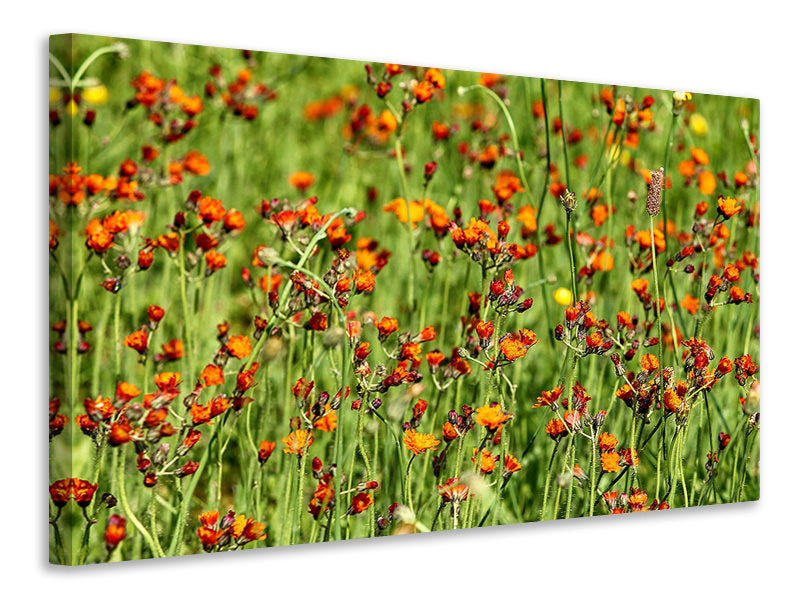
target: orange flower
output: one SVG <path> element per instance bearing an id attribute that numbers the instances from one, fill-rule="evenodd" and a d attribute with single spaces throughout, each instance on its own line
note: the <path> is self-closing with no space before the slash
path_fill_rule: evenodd
<path id="1" fill-rule="evenodd" d="M 641 366 L 642 370 L 647 372 L 651 372 L 659 370 L 660 366 L 658 357 L 652 354 L 644 354 L 641 358 Z"/>
<path id="2" fill-rule="evenodd" d="M 596 252 L 591 255 L 591 266 L 596 271 L 604 271 L 606 272 L 612 270 L 614 266 L 614 262 L 613 255 L 609 252 L 602 250 L 603 251 Z"/>
<path id="3" fill-rule="evenodd" d="M 506 202 L 512 198 L 515 193 L 526 190 L 522 186 L 519 178 L 515 176 L 513 171 L 505 170 L 498 173 L 495 177 L 495 181 L 492 189 L 496 199 L 499 202 Z"/>
<path id="4" fill-rule="evenodd" d="M 206 156 L 196 150 L 192 150 L 182 158 L 182 164 L 183 168 L 191 173 L 202 176 L 209 175 L 211 168 Z"/>
<path id="5" fill-rule="evenodd" d="M 545 429 L 545 433 L 549 434 L 554 441 L 563 436 L 566 435 L 566 428 L 563 423 L 560 419 L 554 418 L 549 421 Z"/>
<path id="6" fill-rule="evenodd" d="M 708 165 L 710 162 L 709 158 L 706 152 L 700 148 L 696 148 L 692 147 L 690 150 L 692 159 L 696 164 L 701 165 Z"/>
<path id="7" fill-rule="evenodd" d="M 324 432 L 332 432 L 336 429 L 338 418 L 336 413 L 330 404 L 328 403 L 324 404 L 323 416 L 314 421 L 314 428 Z"/>
<path id="8" fill-rule="evenodd" d="M 480 472 L 484 474 L 489 474 L 495 470 L 499 456 L 493 456 L 488 450 L 484 449 L 481 451 L 480 464 Z M 478 448 L 473 448 L 473 454 L 472 463 L 475 464 L 478 452 Z"/>
<path id="9" fill-rule="evenodd" d="M 116 547 L 126 536 L 126 519 L 120 515 L 114 514 L 109 517 L 104 536 L 107 552 L 112 552 Z"/>
<path id="10" fill-rule="evenodd" d="M 313 444 L 313 437 L 312 433 L 304 429 L 293 431 L 287 436 L 281 439 L 286 447 L 283 450 L 284 453 L 291 454 L 296 454 L 302 456 L 306 448 Z"/>
<path id="11" fill-rule="evenodd" d="M 684 400 L 680 396 L 675 389 L 670 388 L 665 391 L 664 396 L 664 406 L 668 411 L 673 412 L 678 412 L 684 404 Z"/>
<path id="12" fill-rule="evenodd" d="M 250 339 L 247 335 L 240 335 L 236 336 L 231 336 L 225 346 L 229 355 L 233 357 L 242 359 L 248 357 L 252 350 Z"/>
<path id="13" fill-rule="evenodd" d="M 693 177 L 696 169 L 696 163 L 691 160 L 682 160 L 678 165 L 678 170 L 681 175 L 687 178 Z"/>
<path id="14" fill-rule="evenodd" d="M 87 507 L 90 503 L 93 496 L 98 486 L 82 479 L 72 478 L 72 494 L 77 504 L 82 507 Z"/>
<path id="15" fill-rule="evenodd" d="M 537 397 L 537 402 L 531 408 L 538 408 L 544 406 L 549 406 L 553 411 L 557 410 L 560 395 L 563 391 L 563 385 L 555 388 L 549 391 L 543 391 L 541 396 Z"/>
<path id="16" fill-rule="evenodd" d="M 108 444 L 115 447 L 128 442 L 132 440 L 133 436 L 133 429 L 127 421 L 123 420 L 119 420 L 111 424 L 108 436 Z"/>
<path id="17" fill-rule="evenodd" d="M 261 464 L 264 464 L 269 458 L 273 452 L 276 446 L 276 443 L 265 440 L 260 442 L 260 447 L 258 453 L 258 459 Z"/>
<path id="18" fill-rule="evenodd" d="M 537 216 L 536 218 L 537 209 L 530 205 L 524 205 L 519 211 L 515 219 L 523 224 L 523 229 L 522 233 L 523 237 L 527 237 L 536 231 L 538 227 Z"/>
<path id="19" fill-rule="evenodd" d="M 617 446 L 618 442 L 617 438 L 611 433 L 603 432 L 598 438 L 598 445 L 601 451 L 611 451 Z"/>
<path id="20" fill-rule="evenodd" d="M 154 376 L 154 382 L 158 388 L 163 393 L 177 393 L 177 389 L 181 382 L 180 377 L 180 373 L 174 372 L 166 372 L 166 371 Z"/>
<path id="21" fill-rule="evenodd" d="M 696 314 L 698 311 L 700 306 L 699 299 L 694 297 L 690 294 L 687 293 L 683 300 L 681 301 L 680 306 L 684 308 L 691 314 Z"/>
<path id="22" fill-rule="evenodd" d="M 265 525 L 243 515 L 238 515 L 231 527 L 231 535 L 237 545 L 241 545 L 253 541 L 259 541 L 267 538 L 264 532 Z"/>
<path id="23" fill-rule="evenodd" d="M 425 80 L 431 83 L 432 86 L 437 89 L 443 89 L 445 85 L 445 78 L 439 70 L 435 68 L 428 68 L 425 74 Z"/>
<path id="24" fill-rule="evenodd" d="M 124 345 L 135 350 L 143 355 L 147 353 L 148 336 L 146 332 L 142 330 L 138 330 L 125 337 Z"/>
<path id="25" fill-rule="evenodd" d="M 353 497 L 351 504 L 347 512 L 351 515 L 358 514 L 364 511 L 373 504 L 373 499 L 372 495 L 366 492 L 360 492 Z"/>
<path id="26" fill-rule="evenodd" d="M 227 260 L 226 256 L 212 249 L 205 253 L 206 269 L 206 273 L 210 275 L 210 274 L 223 268 L 227 265 Z"/>
<path id="27" fill-rule="evenodd" d="M 510 454 L 505 454 L 504 460 L 503 477 L 507 478 L 508 477 L 515 472 L 521 470 L 522 466 L 519 460 Z"/>
<path id="28" fill-rule="evenodd" d="M 288 183 L 302 193 L 312 185 L 315 181 L 315 177 L 313 174 L 303 171 L 298 171 L 288 176 Z"/>
<path id="29" fill-rule="evenodd" d="M 141 392 L 135 385 L 122 381 L 117 384 L 115 398 L 122 402 L 127 402 L 138 396 Z"/>
<path id="30" fill-rule="evenodd" d="M 620 465 L 620 455 L 615 451 L 601 452 L 601 462 L 603 471 L 611 473 L 620 471 L 622 467 Z"/>
<path id="31" fill-rule="evenodd" d="M 429 434 L 417 433 L 414 429 L 410 429 L 405 432 L 403 441 L 406 448 L 412 452 L 415 456 L 424 453 L 430 449 L 435 449 L 441 442 L 435 439 L 434 434 Z"/>
<path id="32" fill-rule="evenodd" d="M 208 364 L 203 370 L 200 376 L 200 379 L 204 387 L 208 387 L 214 385 L 219 385 L 224 383 L 224 376 L 222 368 L 213 364 Z"/>
<path id="33" fill-rule="evenodd" d="M 424 80 L 419 82 L 414 85 L 413 92 L 417 102 L 422 103 L 428 102 L 432 97 L 434 89 L 433 84 L 426 80 Z"/>
<path id="34" fill-rule="evenodd" d="M 449 502 L 457 504 L 466 500 L 469 494 L 469 488 L 466 484 L 462 483 L 460 479 L 454 478 L 448 478 L 445 484 L 438 486 L 439 493 L 442 497 L 443 502 Z"/>
<path id="35" fill-rule="evenodd" d="M 398 220 L 402 223 L 408 223 L 409 207 L 411 216 L 412 228 L 416 228 L 416 224 L 422 221 L 425 215 L 424 202 L 419 200 L 412 200 L 407 203 L 405 199 L 401 198 L 396 198 L 383 207 L 383 212 L 390 212 L 394 213 Z"/>
<path id="36" fill-rule="evenodd" d="M 729 197 L 724 199 L 721 195 L 718 199 L 718 211 L 720 215 L 727 219 L 737 214 L 743 210 L 743 206 L 737 203 L 736 199 Z"/>
<path id="37" fill-rule="evenodd" d="M 198 204 L 198 217 L 202 220 L 205 225 L 209 225 L 215 222 L 220 221 L 225 217 L 226 211 L 224 208 L 221 200 L 216 199 L 206 196 L 201 199 Z"/>
<path id="38" fill-rule="evenodd" d="M 165 360 L 177 360 L 183 357 L 183 341 L 175 339 L 171 339 L 167 344 L 162 344 L 162 348 Z"/>
<path id="39" fill-rule="evenodd" d="M 520 340 L 511 337 L 507 337 L 500 342 L 500 350 L 506 360 L 513 361 L 525 356 L 527 350 Z"/>
<path id="40" fill-rule="evenodd" d="M 356 281 L 356 293 L 369 293 L 374 290 L 375 280 L 375 274 L 370 270 L 365 271 L 360 271 L 357 276 Z"/>
<path id="41" fill-rule="evenodd" d="M 513 418 L 513 414 L 503 412 L 499 404 L 491 405 L 487 404 L 477 409 L 475 419 L 476 423 L 485 427 L 490 430 L 495 430 L 501 425 L 509 421 Z"/>
<path id="42" fill-rule="evenodd" d="M 698 187 L 701 193 L 705 195 L 709 195 L 713 194 L 716 189 L 716 179 L 714 175 L 709 171 L 702 171 L 698 177 Z"/>
<path id="43" fill-rule="evenodd" d="M 397 319 L 387 317 L 383 317 L 376 325 L 379 332 L 379 338 L 384 339 L 394 332 L 398 330 L 398 323 Z"/>
<path id="44" fill-rule="evenodd" d="M 643 295 L 647 290 L 649 283 L 649 281 L 645 279 L 635 279 L 632 283 L 632 288 L 635 293 L 639 296 Z"/>

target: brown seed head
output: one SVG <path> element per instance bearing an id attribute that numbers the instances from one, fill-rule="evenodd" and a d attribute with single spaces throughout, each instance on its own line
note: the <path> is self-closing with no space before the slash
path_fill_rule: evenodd
<path id="1" fill-rule="evenodd" d="M 648 187 L 648 194 L 646 202 L 646 207 L 647 213 L 654 218 L 660 212 L 664 177 L 663 167 L 656 171 L 651 171 L 651 181 Z"/>

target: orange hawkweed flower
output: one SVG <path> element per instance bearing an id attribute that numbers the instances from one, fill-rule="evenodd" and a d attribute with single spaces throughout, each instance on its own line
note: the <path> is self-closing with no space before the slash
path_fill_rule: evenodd
<path id="1" fill-rule="evenodd" d="M 612 450 L 616 447 L 618 443 L 618 439 L 611 433 L 603 432 L 598 438 L 598 445 L 601 451 L 608 451 Z"/>
<path id="2" fill-rule="evenodd" d="M 716 189 L 717 185 L 715 176 L 709 171 L 702 171 L 699 175 L 697 180 L 700 193 L 707 195 L 713 194 Z"/>
<path id="3" fill-rule="evenodd" d="M 206 196 L 201 199 L 198 204 L 198 217 L 202 220 L 205 225 L 209 225 L 213 223 L 224 219 L 226 213 L 221 200 L 216 199 Z"/>
<path id="4" fill-rule="evenodd" d="M 370 270 L 359 272 L 356 278 L 356 293 L 369 293 L 374 291 L 375 281 L 375 274 Z"/>
<path id="5" fill-rule="evenodd" d="M 126 336 L 126 337 L 123 343 L 126 346 L 135 350 L 143 355 L 147 353 L 148 336 L 146 332 L 142 330 L 138 330 Z"/>
<path id="6" fill-rule="evenodd" d="M 314 421 L 314 428 L 324 432 L 332 432 L 336 429 L 338 420 L 337 414 L 327 402 L 324 406 L 323 416 Z"/>
<path id="7" fill-rule="evenodd" d="M 122 381 L 117 384 L 115 398 L 121 402 L 127 402 L 138 396 L 141 392 L 135 385 Z"/>
<path id="8" fill-rule="evenodd" d="M 288 183 L 302 193 L 312 185 L 315 181 L 315 177 L 313 174 L 303 171 L 298 171 L 289 175 L 288 179 Z"/>
<path id="9" fill-rule="evenodd" d="M 260 442 L 260 445 L 258 453 L 258 457 L 259 463 L 263 465 L 269 458 L 273 452 L 276 446 L 275 442 L 265 440 Z"/>
<path id="10" fill-rule="evenodd" d="M 506 478 L 510 477 L 513 473 L 518 471 L 522 469 L 522 466 L 519 460 L 510 454 L 506 454 L 504 458 L 503 477 Z"/>
<path id="11" fill-rule="evenodd" d="M 222 368 L 213 364 L 208 364 L 203 370 L 200 376 L 200 379 L 204 387 L 208 387 L 214 385 L 219 385 L 224 383 L 224 376 Z"/>
<path id="12" fill-rule="evenodd" d="M 287 436 L 281 439 L 283 443 L 286 447 L 282 450 L 285 454 L 295 454 L 302 456 L 305 450 L 313 444 L 313 434 L 305 429 L 301 429 L 299 430 L 293 431 Z"/>
<path id="13" fill-rule="evenodd" d="M 652 354 L 644 354 L 641 358 L 641 367 L 643 371 L 650 372 L 657 371 L 660 367 L 659 358 Z"/>
<path id="14" fill-rule="evenodd" d="M 489 430 L 495 430 L 500 426 L 513 418 L 513 414 L 504 412 L 499 404 L 490 405 L 486 404 L 476 410 L 476 415 L 475 419 L 476 423 L 485 427 Z"/>
<path id="15" fill-rule="evenodd" d="M 397 319 L 387 317 L 383 317 L 376 325 L 378 330 L 380 339 L 386 339 L 389 335 L 397 330 L 399 325 Z"/>
<path id="16" fill-rule="evenodd" d="M 443 89 L 445 85 L 445 79 L 439 69 L 433 68 L 428 68 L 425 74 L 425 80 L 431 83 L 432 86 L 437 89 Z"/>
<path id="17" fill-rule="evenodd" d="M 622 468 L 620 465 L 620 455 L 615 451 L 607 451 L 601 453 L 601 462 L 603 471 L 606 472 L 612 473 L 620 471 Z"/>
<path id="18" fill-rule="evenodd" d="M 120 515 L 114 514 L 109 517 L 104 536 L 107 551 L 111 553 L 126 536 L 126 519 Z"/>
<path id="19" fill-rule="evenodd" d="M 441 443 L 440 440 L 436 440 L 434 434 L 429 434 L 417 433 L 414 429 L 410 429 L 405 432 L 403 441 L 406 448 L 412 452 L 415 456 L 426 452 L 427 450 L 434 449 Z"/>
<path id="20" fill-rule="evenodd" d="M 111 424 L 108 435 L 108 443 L 112 446 L 117 446 L 129 442 L 133 439 L 133 428 L 126 420 L 120 420 Z"/>
<path id="21" fill-rule="evenodd" d="M 700 308 L 700 304 L 699 299 L 694 297 L 690 294 L 687 293 L 683 300 L 681 301 L 680 306 L 684 308 L 691 314 L 696 314 Z"/>
<path id="22" fill-rule="evenodd" d="M 743 210 L 743 206 L 738 203 L 736 199 L 729 197 L 723 199 L 723 197 L 719 195 L 718 202 L 718 211 L 720 215 L 727 219 L 737 214 Z"/>
<path id="23" fill-rule="evenodd" d="M 97 489 L 97 484 L 93 484 L 85 480 L 74 478 L 72 480 L 72 494 L 77 504 L 82 507 L 87 507 L 90 503 L 94 494 Z"/>
<path id="24" fill-rule="evenodd" d="M 553 411 L 557 410 L 560 395 L 563 391 L 564 385 L 555 388 L 549 391 L 543 391 L 541 395 L 537 398 L 537 402 L 531 408 L 538 408 L 544 406 L 550 407 Z"/>
<path id="25" fill-rule="evenodd" d="M 350 507 L 347 512 L 350 515 L 358 514 L 363 512 L 373 504 L 373 496 L 367 492 L 360 492 L 353 497 Z"/>
<path id="26" fill-rule="evenodd" d="M 49 490 L 52 502 L 58 507 L 64 507 L 72 497 L 72 479 L 70 478 L 60 480 L 56 481 L 49 485 Z"/>
<path id="27" fill-rule="evenodd" d="M 549 421 L 545 429 L 545 432 L 550 435 L 554 441 L 567 434 L 566 427 L 560 419 L 554 418 Z"/>
<path id="28" fill-rule="evenodd" d="M 414 85 L 413 92 L 417 102 L 422 103 L 428 102 L 433 96 L 434 87 L 432 83 L 426 80 L 422 80 Z"/>
<path id="29" fill-rule="evenodd" d="M 227 264 L 227 260 L 226 256 L 212 249 L 205 253 L 206 269 L 207 274 L 210 274 L 224 268 Z"/>
<path id="30" fill-rule="evenodd" d="M 692 159 L 696 164 L 701 165 L 708 165 L 710 162 L 708 155 L 705 151 L 699 148 L 692 147 L 690 150 Z"/>
<path id="31" fill-rule="evenodd" d="M 481 451 L 480 462 L 480 472 L 484 474 L 488 474 L 492 472 L 496 469 L 499 456 L 493 456 L 490 451 L 484 449 Z M 473 454 L 472 463 L 475 464 L 477 459 L 478 449 L 473 447 Z"/>
<path id="32" fill-rule="evenodd" d="M 227 351 L 230 356 L 241 359 L 248 357 L 252 350 L 250 339 L 247 335 L 239 335 L 237 336 L 231 336 L 228 340 L 225 346 Z"/>
<path id="33" fill-rule="evenodd" d="M 442 501 L 446 503 L 449 502 L 457 504 L 466 500 L 469 494 L 469 488 L 466 484 L 462 483 L 460 479 L 454 478 L 448 478 L 445 484 L 438 486 L 439 493 L 442 497 Z"/>
<path id="34" fill-rule="evenodd" d="M 165 360 L 179 360 L 183 355 L 183 340 L 172 339 L 167 343 L 162 345 L 163 354 Z"/>

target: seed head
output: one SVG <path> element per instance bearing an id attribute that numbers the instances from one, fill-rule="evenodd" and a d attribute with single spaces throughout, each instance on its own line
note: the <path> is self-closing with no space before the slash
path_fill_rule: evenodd
<path id="1" fill-rule="evenodd" d="M 654 218 L 660 212 L 663 186 L 664 180 L 664 173 L 663 167 L 656 171 L 650 171 L 651 175 L 651 181 L 648 187 L 648 194 L 646 202 L 646 207 L 647 213 Z"/>
<path id="2" fill-rule="evenodd" d="M 574 211 L 576 207 L 577 199 L 575 193 L 570 191 L 567 188 L 564 193 L 558 198 L 567 213 L 570 214 Z"/>

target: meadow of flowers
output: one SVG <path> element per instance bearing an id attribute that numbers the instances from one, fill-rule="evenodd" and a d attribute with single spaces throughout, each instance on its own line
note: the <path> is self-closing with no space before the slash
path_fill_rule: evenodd
<path id="1" fill-rule="evenodd" d="M 50 561 L 73 565 L 740 502 L 759 498 L 759 105 L 757 100 L 437 69 L 77 35 L 51 37 L 49 198 L 50 302 Z"/>

